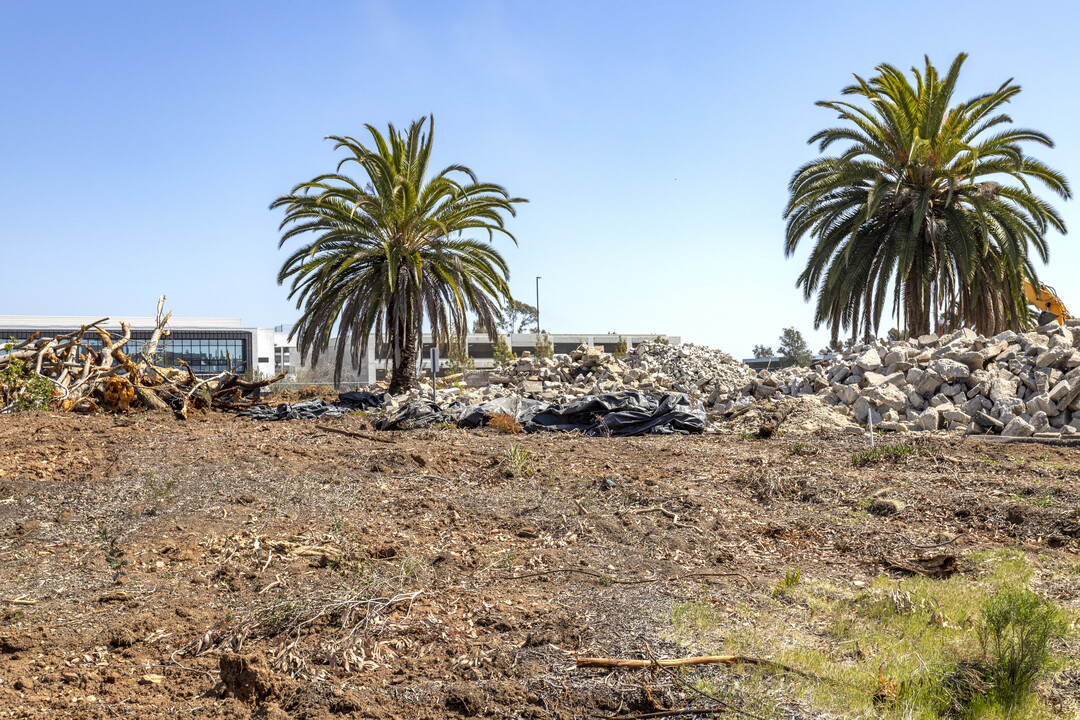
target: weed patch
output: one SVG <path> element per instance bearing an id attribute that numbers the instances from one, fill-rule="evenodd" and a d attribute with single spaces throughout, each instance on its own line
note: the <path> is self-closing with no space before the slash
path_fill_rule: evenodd
<path id="1" fill-rule="evenodd" d="M 909 455 L 916 455 L 920 451 L 913 445 L 905 443 L 885 444 L 879 445 L 872 449 L 856 453 L 851 458 L 852 465 L 863 466 L 887 460 L 895 462 Z"/>

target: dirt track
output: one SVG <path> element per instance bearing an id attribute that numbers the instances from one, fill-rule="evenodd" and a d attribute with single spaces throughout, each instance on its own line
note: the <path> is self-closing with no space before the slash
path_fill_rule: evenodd
<path id="1" fill-rule="evenodd" d="M 867 440 L 846 435 L 789 435 L 754 441 L 731 435 L 602 439 L 550 435 L 514 436 L 446 429 L 374 435 L 357 416 L 325 422 L 323 426 L 391 441 L 337 433 L 307 422 L 257 424 L 217 414 L 179 422 L 163 415 L 77 417 L 42 412 L 0 418 L 0 717 L 383 718 L 469 716 L 559 718 L 611 715 L 668 707 L 680 698 L 678 689 L 643 684 L 636 675 L 574 669 L 575 656 L 643 657 L 646 651 L 669 657 L 725 650 L 712 639 L 677 639 L 671 632 L 672 606 L 695 598 L 755 608 L 787 571 L 850 588 L 884 573 L 881 558 L 916 558 L 919 545 L 940 544 L 956 556 L 1004 546 L 1021 548 L 1037 568 L 1037 589 L 1066 607 L 1079 608 L 1076 579 L 1060 572 L 1077 564 L 1080 449 L 1032 445 L 994 445 L 946 437 L 920 442 L 918 454 L 861 467 L 851 461 Z M 877 516 L 866 511 L 876 492 L 905 505 L 897 515 Z M 780 698 L 786 717 L 813 717 L 803 698 Z M 513 445 L 530 453 L 512 478 L 506 454 Z"/>

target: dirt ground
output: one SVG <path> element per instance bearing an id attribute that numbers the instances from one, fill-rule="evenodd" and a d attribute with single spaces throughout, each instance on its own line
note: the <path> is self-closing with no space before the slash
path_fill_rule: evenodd
<path id="1" fill-rule="evenodd" d="M 179 421 L 165 415 L 89 416 L 30 413 L 0 416 L 0 717 L 173 718 L 570 718 L 656 712 L 680 702 L 682 689 L 644 683 L 639 674 L 574 668 L 577 657 L 678 657 L 725 649 L 671 635 L 671 606 L 691 598 L 753 606 L 790 570 L 848 588 L 889 572 L 881 558 L 917 558 L 924 545 L 962 557 L 977 550 L 1011 547 L 1028 554 L 1039 591 L 1067 608 L 1080 608 L 1076 578 L 1061 569 L 1077 566 L 1080 449 L 1032 444 L 996 444 L 947 436 L 913 440 L 920 453 L 861 467 L 851 460 L 869 441 L 834 429 L 753 439 L 744 433 L 611 439 L 552 434 L 514 435 L 453 429 L 378 434 L 358 415 L 320 422 L 255 423 L 216 413 Z M 777 717 L 816 717 L 813 707 L 778 690 Z M 896 502 L 879 515 L 868 511 L 875 498 Z"/>

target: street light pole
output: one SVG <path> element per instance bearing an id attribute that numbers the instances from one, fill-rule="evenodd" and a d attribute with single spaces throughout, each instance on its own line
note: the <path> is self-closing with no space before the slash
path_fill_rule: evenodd
<path id="1" fill-rule="evenodd" d="M 538 344 L 539 338 L 540 327 L 539 282 L 542 276 L 537 276 L 536 279 L 536 341 Z"/>

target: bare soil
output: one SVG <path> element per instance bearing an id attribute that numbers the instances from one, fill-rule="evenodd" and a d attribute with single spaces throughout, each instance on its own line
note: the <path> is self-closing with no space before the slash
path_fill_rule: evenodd
<path id="1" fill-rule="evenodd" d="M 576 718 L 656 711 L 678 703 L 682 690 L 642 682 L 641 673 L 575 669 L 577 656 L 674 657 L 721 650 L 671 640 L 671 607 L 689 599 L 753 603 L 791 569 L 847 587 L 889 572 L 881 558 L 917 558 L 921 552 L 965 554 L 1008 546 L 1027 552 L 1040 591 L 1066 607 L 1080 607 L 1075 577 L 1061 571 L 1077 565 L 1080 449 L 1036 444 L 1002 445 L 945 436 L 913 440 L 919 453 L 860 467 L 851 461 L 868 439 L 828 430 L 814 434 L 787 431 L 759 441 L 737 433 L 616 439 L 550 434 L 523 436 L 451 429 L 378 434 L 355 416 L 321 422 L 256 423 L 213 413 L 181 421 L 155 414 L 77 416 L 53 413 L 0 415 L 0 717 L 171 718 Z M 783 717 L 813 717 L 813 710 L 793 697 Z M 868 512 L 874 498 L 899 501 L 879 515 Z"/>

